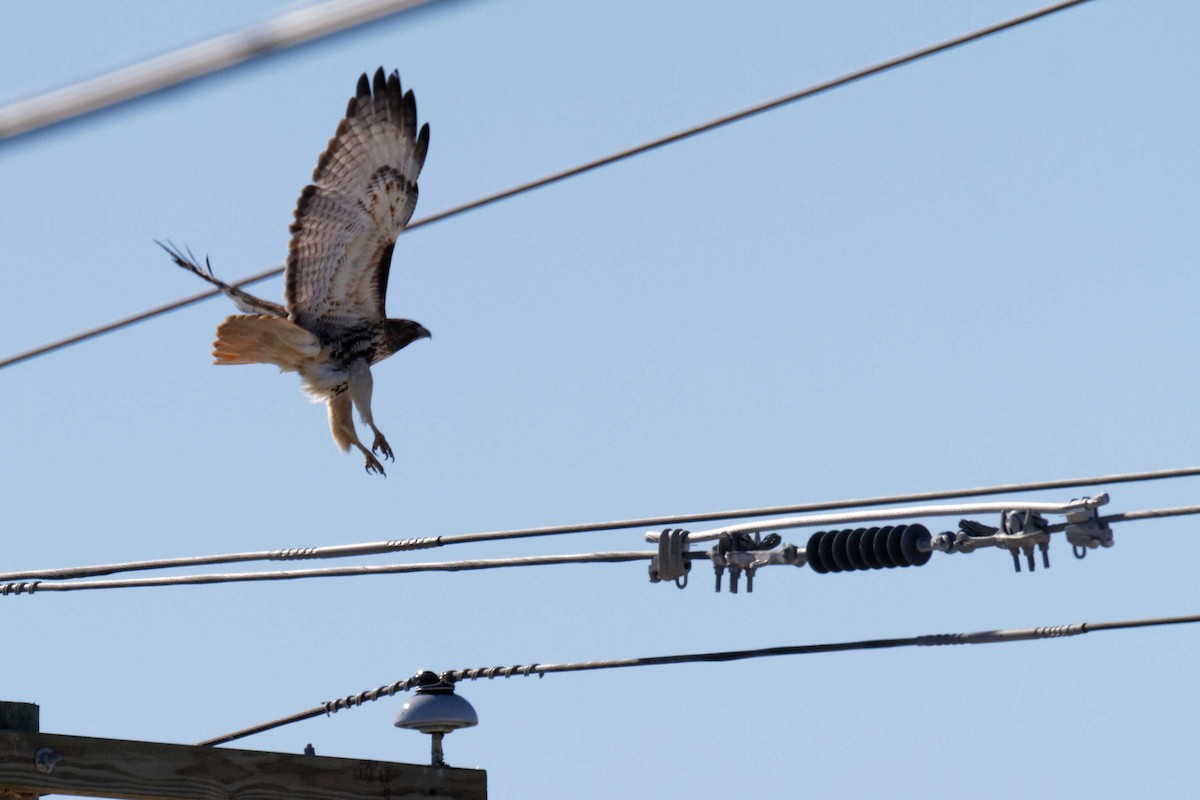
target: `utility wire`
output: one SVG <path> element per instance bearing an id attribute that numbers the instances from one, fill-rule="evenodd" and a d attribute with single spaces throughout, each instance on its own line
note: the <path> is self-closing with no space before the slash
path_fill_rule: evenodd
<path id="1" fill-rule="evenodd" d="M 1118 513 L 1104 516 L 1099 516 L 1096 521 L 1102 524 L 1107 524 L 1117 522 L 1136 521 L 1189 515 L 1200 514 L 1200 504 L 1191 506 L 1173 507 L 1139 511 Z M 1069 523 L 1059 523 L 1047 526 L 1047 531 L 1053 533 L 1065 530 Z"/>
<path id="2" fill-rule="evenodd" d="M 287 13 L 243 30 L 223 35 L 39 96 L 0 107 L 0 145 L 42 130 L 203 78 L 270 54 L 316 41 L 424 5 L 433 0 L 332 0 Z"/>
<path id="3" fill-rule="evenodd" d="M 673 526 L 690 523 L 812 512 L 1010 493 L 1150 481 L 1200 476 L 1200 467 L 1181 468 L 1033 482 L 1004 484 L 964 489 L 882 496 L 781 506 L 773 506 L 724 511 L 649 517 L 614 521 L 416 538 L 355 544 L 296 548 L 205 556 L 161 559 L 77 567 L 19 571 L 0 574 L 0 581 L 17 581 L 95 577 L 125 572 L 257 561 L 324 559 L 375 555 L 456 544 L 546 536 Z"/>
<path id="4" fill-rule="evenodd" d="M 593 563 L 608 563 L 647 560 L 656 555 L 657 551 L 624 551 L 618 552 L 540 556 L 384 565 L 367 565 L 282 571 L 209 574 L 148 578 L 78 581 L 29 581 L 0 584 L 0 596 L 54 592 L 64 592 L 99 589 L 110 589 L 213 584 L 302 579 L 320 577 L 338 577 L 440 571 L 445 572 L 467 571 L 508 567 Z"/>
<path id="5" fill-rule="evenodd" d="M 411 223 L 404 231 L 410 231 L 472 211 L 692 137 L 715 129 L 855 82 L 1039 19 L 1091 0 L 1070 0 L 1046 7 L 874 65 L 682 130 L 538 179 L 439 212 Z M 177 310 L 219 295 L 220 290 L 210 290 L 75 335 L 7 358 L 0 362 L 1 369 L 134 324 Z M 284 267 L 276 267 L 240 280 L 233 285 L 239 287 L 251 285 L 281 274 Z"/>
<path id="6" fill-rule="evenodd" d="M 26 580 L 0 583 L 0 596 L 54 592 L 216 584 L 250 582 L 425 572 L 453 572 L 524 566 L 540 566 L 591 563 L 616 563 L 650 559 L 658 555 L 656 551 L 629 551 L 487 559 L 383 565 L 370 565 L 261 572 L 203 574 L 150 578 L 60 581 Z M 1100 517 L 1099 521 L 1107 523 L 1200 514 L 1200 505 L 1157 509 Z M 710 554 L 703 551 L 688 551 L 689 558 L 708 558 Z M 1048 532 L 1065 531 L 1065 524 L 1049 526 Z"/>
<path id="7" fill-rule="evenodd" d="M 524 676 L 623 668 L 698 663 L 727 662 L 768 657 L 966 644 L 993 644 L 1067 637 L 1088 633 L 1198 623 L 1200 614 L 1192 615 L 1075 624 L 1049 627 L 1006 629 L 966 633 L 955 633 L 728 651 L 555 664 L 532 664 L 521 666 L 452 670 L 442 673 L 441 679 L 452 682 L 519 675 Z M 226 743 L 318 716 L 331 714 L 418 687 L 421 683 L 418 676 L 325 703 L 291 715 L 199 742 L 197 746 L 212 746 Z"/>

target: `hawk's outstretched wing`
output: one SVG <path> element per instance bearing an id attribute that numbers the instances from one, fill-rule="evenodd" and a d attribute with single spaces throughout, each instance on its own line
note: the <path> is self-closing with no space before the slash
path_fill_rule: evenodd
<path id="1" fill-rule="evenodd" d="M 417 201 L 417 180 L 427 153 L 429 134 L 427 123 L 417 131 L 416 104 L 411 90 L 402 94 L 398 72 L 386 76 L 381 67 L 370 82 L 364 73 L 344 117 L 313 173 L 313 184 L 304 189 L 297 204 L 285 273 L 285 295 L 289 314 L 298 325 L 318 333 L 382 323 L 390 263 L 395 240 L 410 219 Z"/>

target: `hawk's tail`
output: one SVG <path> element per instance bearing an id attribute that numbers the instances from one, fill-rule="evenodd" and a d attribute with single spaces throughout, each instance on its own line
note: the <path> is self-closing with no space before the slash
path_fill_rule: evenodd
<path id="1" fill-rule="evenodd" d="M 275 364 L 285 371 L 297 371 L 303 366 L 312 362 L 319 356 L 321 348 L 319 341 L 313 334 L 284 318 L 254 315 L 229 316 L 217 327 L 217 337 L 213 344 L 213 354 L 216 364 L 243 364 L 266 363 Z"/>

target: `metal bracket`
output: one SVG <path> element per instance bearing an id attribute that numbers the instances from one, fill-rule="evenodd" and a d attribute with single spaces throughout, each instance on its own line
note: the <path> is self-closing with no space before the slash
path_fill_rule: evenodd
<path id="1" fill-rule="evenodd" d="M 1036 565 L 1034 554 L 1035 547 L 1041 551 L 1043 566 L 1047 570 L 1050 566 L 1048 552 L 1050 536 L 1047 520 L 1039 514 L 1028 511 L 1007 511 L 1002 514 L 1001 530 L 997 535 L 997 545 L 1011 552 L 1016 573 L 1021 571 L 1019 551 L 1023 551 L 1026 557 L 1029 572 L 1035 571 Z"/>
<path id="2" fill-rule="evenodd" d="M 1067 515 L 1067 523 L 1064 531 L 1067 539 L 1071 543 L 1075 557 L 1081 559 L 1085 558 L 1088 549 L 1094 549 L 1098 547 L 1112 547 L 1114 543 L 1113 532 L 1108 523 L 1100 521 L 1096 507 L 1093 506 Z"/>
<path id="3" fill-rule="evenodd" d="M 776 532 L 765 535 L 741 533 L 733 534 L 723 533 L 710 553 L 715 575 L 715 590 L 720 593 L 723 573 L 728 569 L 730 575 L 729 592 L 737 594 L 741 575 L 746 574 L 746 588 L 748 593 L 753 591 L 753 582 L 757 569 L 765 565 L 784 564 L 803 566 L 806 562 L 802 550 L 794 545 L 781 545 L 781 537 Z"/>
<path id="4" fill-rule="evenodd" d="M 978 548 L 992 546 L 1008 550 L 1012 556 L 1015 570 L 1021 572 L 1020 555 L 1024 551 L 1030 573 L 1035 570 L 1034 549 L 1041 549 L 1044 568 L 1049 568 L 1048 547 L 1050 536 L 1047 522 L 1040 514 L 1025 510 L 1010 510 L 1001 513 L 1001 527 L 995 528 L 968 520 L 960 520 L 961 530 L 954 539 L 954 549 L 965 553 L 972 552 Z"/>
<path id="5" fill-rule="evenodd" d="M 1020 554 L 1024 553 L 1029 572 L 1036 569 L 1034 550 L 1041 550 L 1043 567 L 1049 568 L 1048 548 L 1051 535 L 1050 527 L 1040 513 L 1018 508 L 1002 512 L 1000 528 L 996 528 L 969 520 L 960 520 L 961 529 L 950 542 L 948 537 L 934 541 L 934 548 L 967 553 L 983 547 L 993 546 L 1008 550 L 1012 556 L 1015 570 L 1021 572 Z M 1087 497 L 1073 501 L 1063 512 L 1069 521 L 1065 527 L 1077 557 L 1088 548 L 1112 545 L 1112 534 L 1107 525 L 1098 522 L 1096 508 L 1109 502 L 1108 494 L 1102 493 L 1092 497 Z"/>
<path id="6" fill-rule="evenodd" d="M 663 581 L 673 581 L 680 590 L 686 587 L 691 564 L 690 560 L 686 556 L 689 544 L 689 532 L 681 529 L 666 529 L 658 536 L 658 554 L 652 558 L 649 567 L 649 578 L 652 583 Z"/>

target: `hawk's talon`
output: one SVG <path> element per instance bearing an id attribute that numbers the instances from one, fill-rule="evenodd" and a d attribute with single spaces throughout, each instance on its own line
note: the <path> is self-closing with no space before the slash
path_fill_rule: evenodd
<path id="1" fill-rule="evenodd" d="M 393 451 L 382 434 L 377 434 L 372 447 L 372 452 L 378 453 L 384 458 L 390 461 L 394 461 L 394 455 Z"/>
<path id="2" fill-rule="evenodd" d="M 368 474 L 379 474 L 386 478 L 386 474 L 380 462 L 372 454 L 363 452 L 366 457 L 364 468 Z"/>

